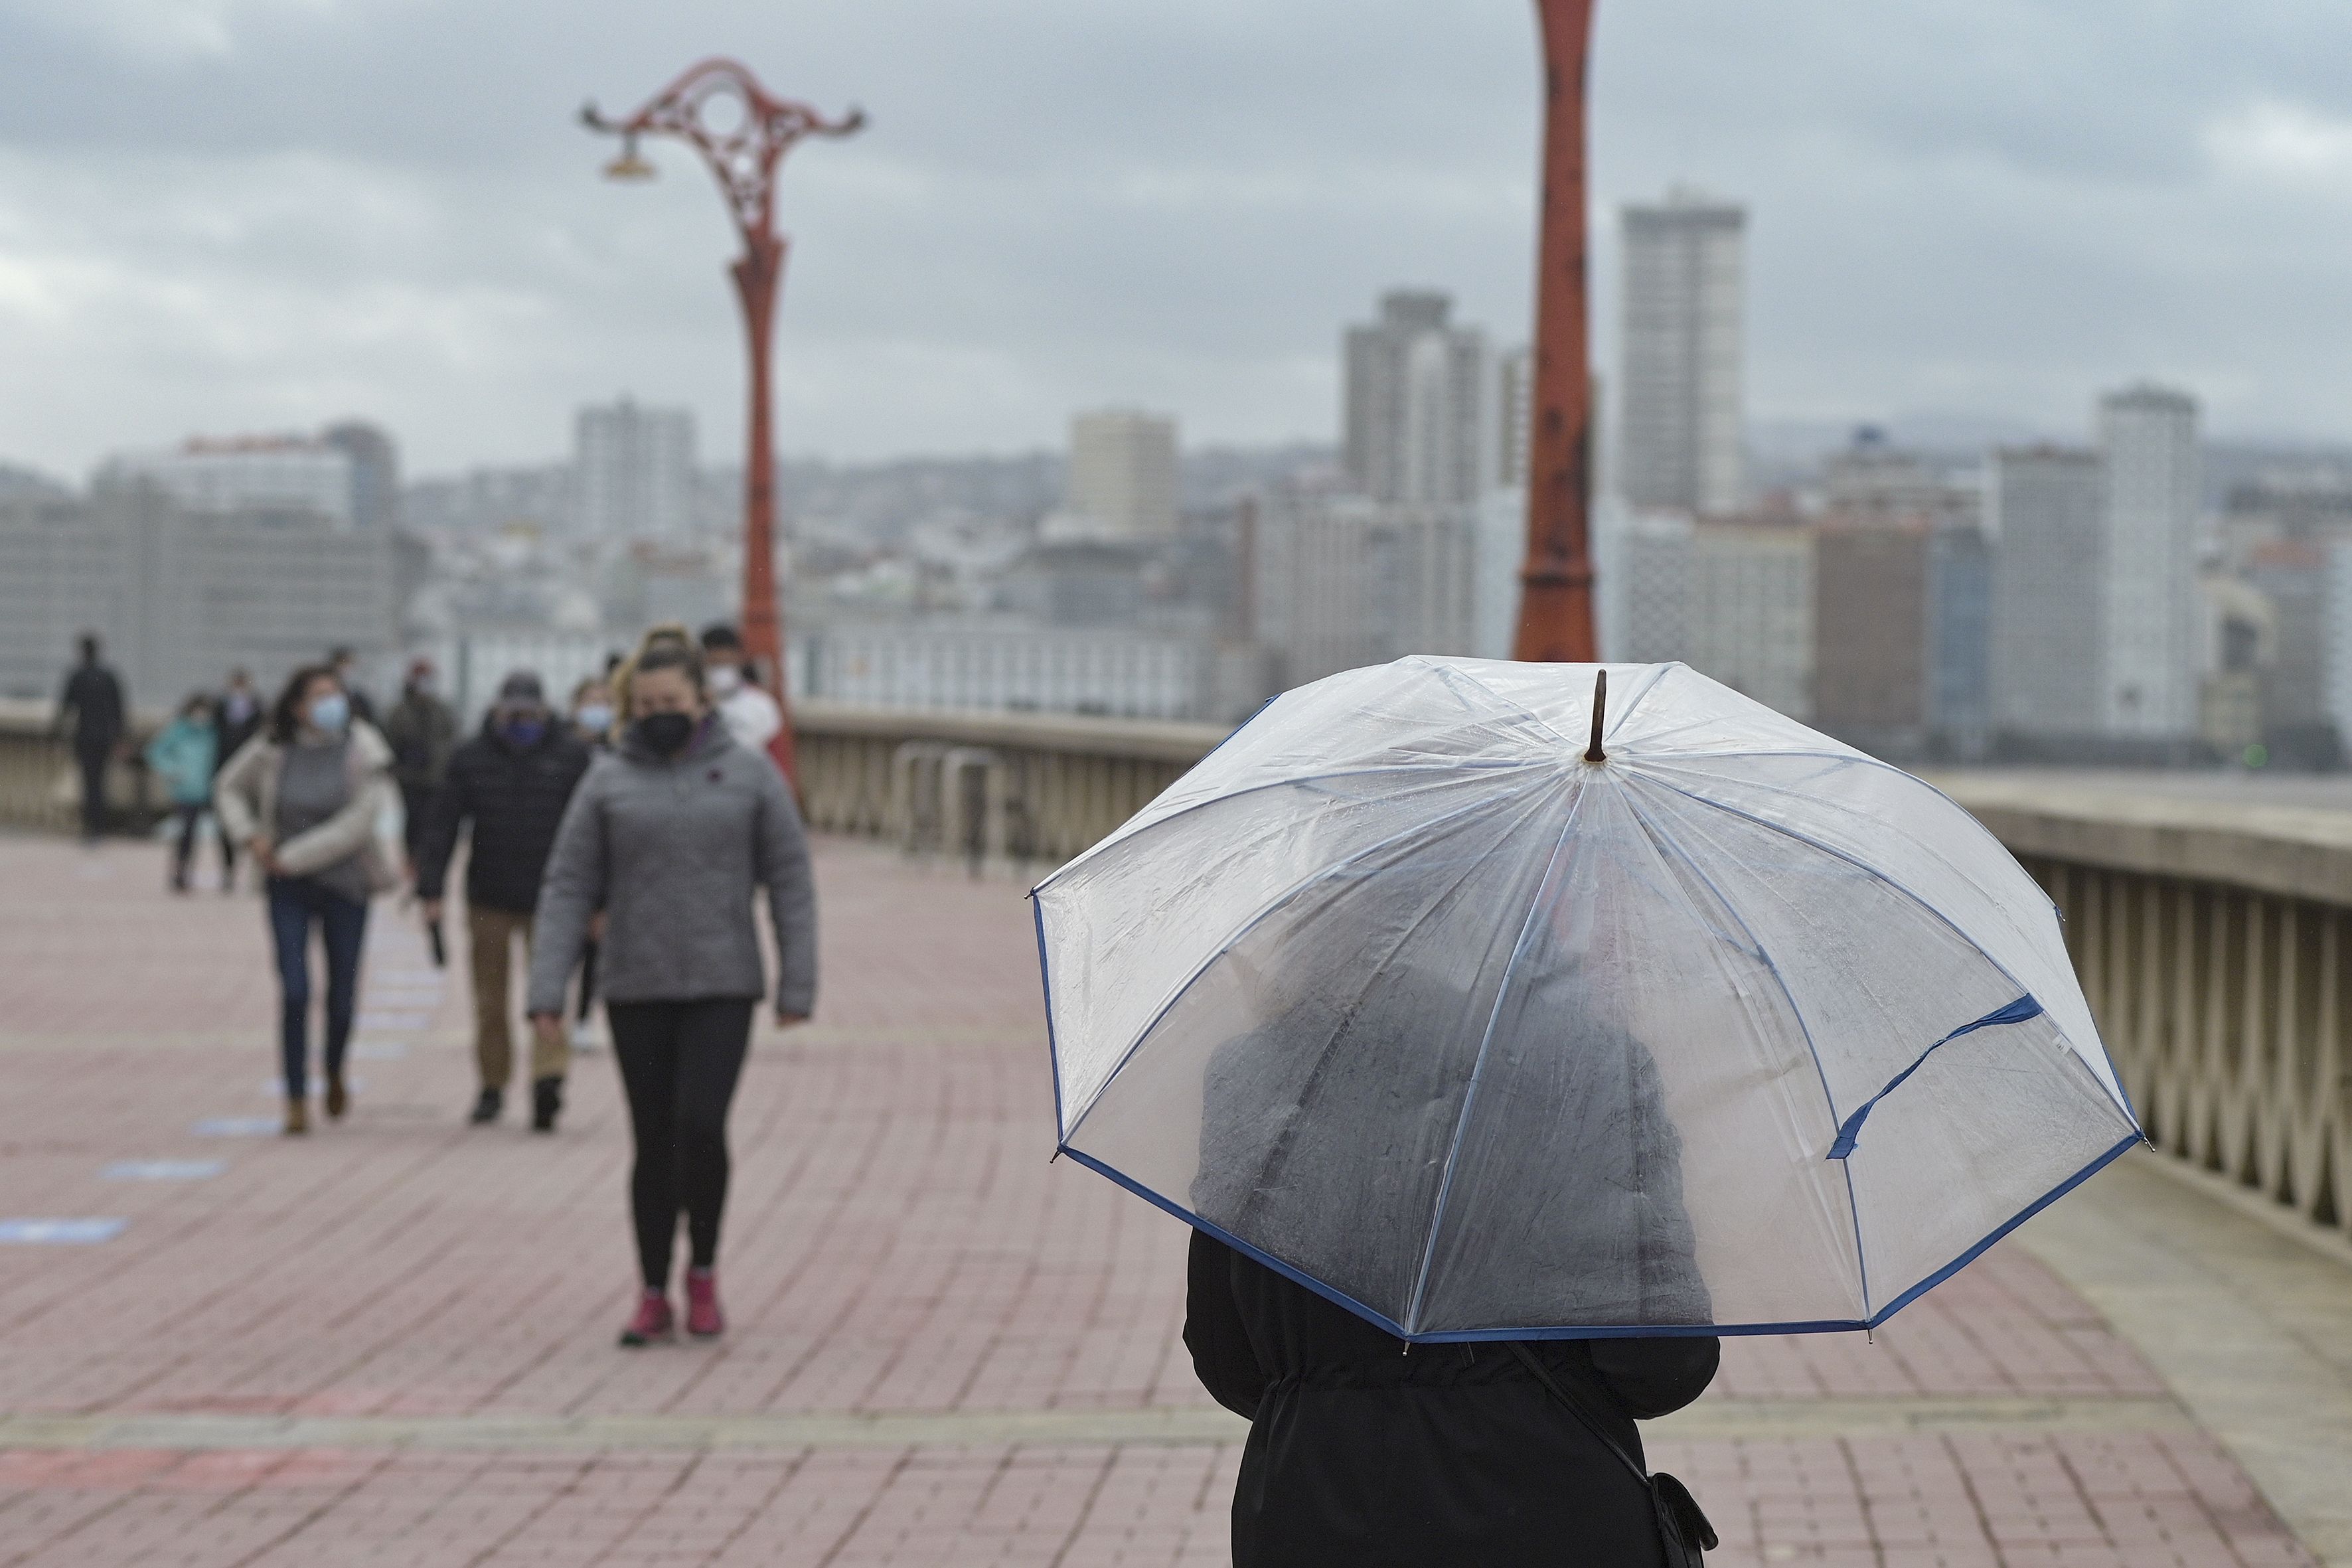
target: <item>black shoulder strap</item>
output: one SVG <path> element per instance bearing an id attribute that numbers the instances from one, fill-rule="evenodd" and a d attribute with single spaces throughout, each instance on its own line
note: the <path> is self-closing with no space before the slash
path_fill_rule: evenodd
<path id="1" fill-rule="evenodd" d="M 1560 1384 L 1538 1358 L 1521 1343 L 1514 1342 L 1507 1344 L 1510 1351 L 1545 1388 L 1612 1455 L 1645 1486 L 1651 1480 L 1648 1472 L 1585 1406 Z"/>

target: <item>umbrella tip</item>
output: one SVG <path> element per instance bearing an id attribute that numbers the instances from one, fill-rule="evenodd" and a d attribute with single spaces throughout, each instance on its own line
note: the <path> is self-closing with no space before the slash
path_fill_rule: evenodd
<path id="1" fill-rule="evenodd" d="M 1602 745 L 1602 736 L 1605 720 L 1607 676 L 1604 668 L 1596 671 L 1590 745 L 1584 755 L 1584 761 L 1596 763 L 1607 760 Z"/>

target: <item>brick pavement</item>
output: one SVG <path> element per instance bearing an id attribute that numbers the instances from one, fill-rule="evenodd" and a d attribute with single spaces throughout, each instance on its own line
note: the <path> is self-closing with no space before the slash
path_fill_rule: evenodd
<path id="1" fill-rule="evenodd" d="M 471 1090 L 462 986 L 444 984 L 388 903 L 372 933 L 355 1117 L 303 1141 L 197 1134 L 200 1122 L 272 1116 L 271 990 L 258 912 L 247 897 L 165 898 L 157 851 L 1 839 L 0 1217 L 127 1219 L 121 1235 L 95 1245 L 0 1247 L 0 1568 L 70 1563 L 1205 1563 L 1221 1562 L 1235 1449 L 1192 1379 L 1179 1342 L 1182 1228 L 1051 1152 L 1050 1101 L 1028 918 L 1016 889 L 929 872 L 866 845 L 822 846 L 824 994 L 811 1028 L 760 1040 L 735 1111 L 736 1180 L 722 1268 L 734 1328 L 722 1344 L 621 1353 L 610 1342 L 632 1287 L 623 1190 L 627 1137 L 608 1056 L 583 1059 L 561 1137 L 459 1126 Z M 2006 1244 L 1877 1334 L 1735 1341 L 1717 1390 L 1654 1440 L 1658 1461 L 1692 1479 L 1725 1533 L 1724 1563 L 2250 1565 L 2309 1562 L 2226 1453 L 2186 1419 L 2147 1363 L 2047 1268 Z M 133 1180 L 106 1174 L 119 1162 L 171 1163 Z"/>

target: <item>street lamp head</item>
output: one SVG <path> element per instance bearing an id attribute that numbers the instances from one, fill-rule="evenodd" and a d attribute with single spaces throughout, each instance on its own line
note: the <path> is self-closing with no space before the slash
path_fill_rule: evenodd
<path id="1" fill-rule="evenodd" d="M 607 179 L 625 182 L 650 180 L 657 174 L 657 167 L 641 156 L 637 151 L 635 133 L 625 133 L 620 154 L 603 170 Z"/>

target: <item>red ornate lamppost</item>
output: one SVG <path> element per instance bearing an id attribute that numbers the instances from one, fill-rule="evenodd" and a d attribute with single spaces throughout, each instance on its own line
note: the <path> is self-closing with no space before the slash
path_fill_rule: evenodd
<path id="1" fill-rule="evenodd" d="M 1535 347 L 1534 420 L 1528 473 L 1528 553 L 1521 573 L 1523 594 L 1513 657 L 1522 661 L 1591 662 L 1597 658 L 1590 540 L 1592 411 L 1588 338 L 1586 183 L 1586 90 L 1593 0 L 1537 0 L 1545 49 L 1546 120 Z"/>
<path id="2" fill-rule="evenodd" d="M 786 722 L 770 749 L 788 780 L 797 782 L 774 571 L 775 511 L 770 365 L 774 311 L 788 242 L 775 231 L 774 184 L 782 155 L 804 136 L 847 136 L 865 124 L 863 113 L 853 108 L 839 121 L 828 121 L 809 106 L 772 97 L 747 68 L 731 59 L 713 58 L 697 64 L 625 120 L 606 120 L 591 101 L 581 112 L 590 129 L 622 136 L 621 154 L 604 170 L 608 177 L 624 180 L 652 178 L 656 169 L 637 153 L 640 135 L 670 135 L 690 142 L 711 169 L 739 231 L 744 251 L 730 269 L 743 313 L 749 349 L 749 433 L 746 450 L 742 635 L 748 658 L 786 713 Z"/>

